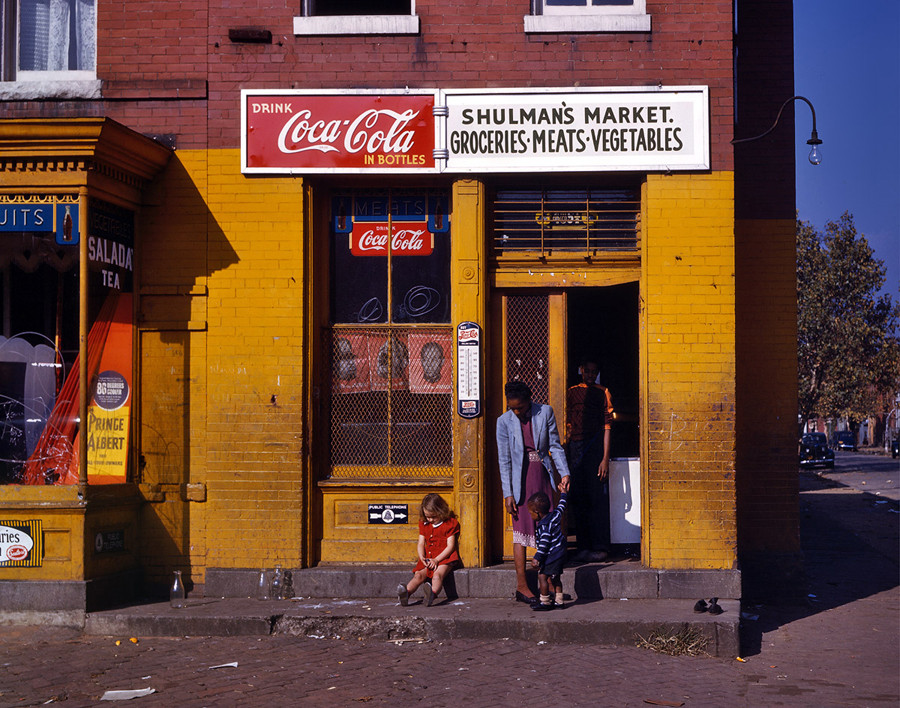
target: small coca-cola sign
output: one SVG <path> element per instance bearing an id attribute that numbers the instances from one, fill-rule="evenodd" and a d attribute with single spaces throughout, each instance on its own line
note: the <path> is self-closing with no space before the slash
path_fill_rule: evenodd
<path id="1" fill-rule="evenodd" d="M 243 91 L 242 167 L 244 172 L 419 172 L 425 170 L 437 170 L 434 155 L 435 141 L 434 92 L 418 94 L 370 93 L 327 93 Z"/>
<path id="2" fill-rule="evenodd" d="M 371 222 L 363 221 L 354 223 L 350 237 L 351 252 L 356 256 L 387 256 L 389 244 L 392 255 L 407 256 L 425 256 L 432 254 L 434 243 L 434 236 L 428 231 L 426 222 L 407 222 L 395 221 L 390 224 L 383 222 Z"/>

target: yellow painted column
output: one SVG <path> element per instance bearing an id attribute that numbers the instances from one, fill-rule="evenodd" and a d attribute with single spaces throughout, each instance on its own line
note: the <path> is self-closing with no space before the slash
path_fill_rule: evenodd
<path id="1" fill-rule="evenodd" d="M 648 175 L 642 233 L 643 360 L 645 364 L 643 392 L 645 451 L 643 458 L 644 524 L 642 560 L 655 568 L 733 568 L 736 562 L 735 424 L 735 265 L 733 172 L 719 172 L 706 175 Z"/>
<path id="2" fill-rule="evenodd" d="M 458 180 L 453 186 L 451 281 L 451 321 L 455 328 L 462 321 L 477 322 L 482 328 L 482 415 L 473 419 L 464 419 L 454 411 L 454 445 L 456 456 L 454 488 L 456 492 L 456 510 L 461 523 L 460 550 L 462 559 L 468 567 L 483 566 L 486 562 L 487 543 L 486 492 L 484 461 L 485 456 L 484 373 L 484 335 L 487 302 L 484 234 L 485 214 L 485 191 L 483 183 L 473 180 Z"/>

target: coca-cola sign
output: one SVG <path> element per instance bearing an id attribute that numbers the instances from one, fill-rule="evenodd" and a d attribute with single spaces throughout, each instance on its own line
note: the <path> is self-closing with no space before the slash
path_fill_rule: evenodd
<path id="1" fill-rule="evenodd" d="M 434 156 L 435 141 L 434 92 L 412 94 L 387 92 L 354 94 L 252 91 L 245 91 L 243 95 L 242 118 L 242 171 L 246 173 L 301 172 L 408 172 L 437 171 Z"/>
<path id="2" fill-rule="evenodd" d="M 356 256 L 387 256 L 389 246 L 392 255 L 407 256 L 427 256 L 433 252 L 434 236 L 428 231 L 426 222 L 411 222 L 395 221 L 390 224 L 383 222 L 372 222 L 363 221 L 354 223 L 350 237 L 351 252 Z"/>

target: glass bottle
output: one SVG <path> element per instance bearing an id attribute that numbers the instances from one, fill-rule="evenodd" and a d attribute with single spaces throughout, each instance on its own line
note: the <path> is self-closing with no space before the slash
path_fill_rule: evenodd
<path id="1" fill-rule="evenodd" d="M 267 571 L 264 569 L 260 569 L 257 583 L 256 594 L 257 599 L 262 600 L 266 600 L 270 599 L 269 590 L 269 583 Z"/>
<path id="2" fill-rule="evenodd" d="M 284 570 L 284 579 L 282 591 L 282 599 L 286 599 L 288 600 L 292 599 L 294 594 L 293 587 L 292 571 L 288 570 Z"/>
<path id="3" fill-rule="evenodd" d="M 283 588 L 283 572 L 280 564 L 276 564 L 271 583 L 270 590 L 270 595 L 271 599 L 281 599 Z"/>
<path id="4" fill-rule="evenodd" d="M 182 578 L 182 572 L 179 570 L 175 570 L 173 582 L 170 589 L 170 603 L 172 608 L 183 608 L 185 604 L 185 590 Z"/>

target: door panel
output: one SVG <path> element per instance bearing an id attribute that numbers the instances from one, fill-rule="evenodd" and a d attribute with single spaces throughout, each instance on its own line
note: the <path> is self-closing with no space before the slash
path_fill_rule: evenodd
<path id="1" fill-rule="evenodd" d="M 501 412 L 505 410 L 505 399 L 502 393 L 502 385 L 508 381 L 521 380 L 531 388 L 534 401 L 549 404 L 555 410 L 559 429 L 564 431 L 565 371 L 567 350 L 565 329 L 566 317 L 565 311 L 566 295 L 564 291 L 546 291 L 542 292 L 509 290 L 502 293 L 502 314 L 503 374 L 499 399 Z M 511 517 L 503 510 L 503 559 L 512 559 L 512 530 Z"/>

